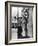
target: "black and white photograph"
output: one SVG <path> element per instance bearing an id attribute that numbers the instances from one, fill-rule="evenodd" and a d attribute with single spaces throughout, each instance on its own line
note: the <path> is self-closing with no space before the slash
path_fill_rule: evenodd
<path id="1" fill-rule="evenodd" d="M 22 43 L 29 43 L 36 42 L 37 41 L 36 37 L 37 39 L 37 35 L 36 31 L 37 33 L 36 29 L 37 31 L 36 27 L 36 23 L 37 19 L 36 20 L 37 16 L 37 12 L 36 14 L 37 10 L 37 4 L 35 3 L 31 3 L 17 2 L 6 2 L 5 5 L 5 16 L 6 14 L 5 18 L 6 16 L 5 20 L 6 18 L 5 24 L 6 22 L 5 33 L 5 44 L 13 44 L 17 43 L 15 44 Z"/>
<path id="2" fill-rule="evenodd" d="M 12 7 L 12 9 L 11 7 L 12 11 L 11 15 L 12 13 L 11 20 L 11 30 L 12 34 L 11 32 L 12 36 L 15 36 L 12 38 L 17 39 L 29 38 L 33 37 L 33 25 L 32 16 L 33 12 L 32 14 L 33 10 L 33 7 L 29 8 L 30 7 Z"/>

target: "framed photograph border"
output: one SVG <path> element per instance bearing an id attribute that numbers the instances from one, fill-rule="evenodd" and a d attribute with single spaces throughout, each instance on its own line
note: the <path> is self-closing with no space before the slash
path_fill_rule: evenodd
<path id="1" fill-rule="evenodd" d="M 5 4 L 5 43 L 6 45 L 18 44 L 24 44 L 27 43 L 25 44 L 30 43 L 36 43 L 37 41 L 37 3 L 27 2 L 22 2 L 10 1 L 6 1 Z M 10 43 L 8 44 L 8 2 L 12 3 L 16 3 L 25 4 L 32 4 L 36 5 L 36 10 L 35 8 L 36 12 L 36 41 L 27 42 L 23 42 L 15 43 Z M 11 8 L 11 5 L 10 6 Z M 10 11 L 10 13 L 11 13 L 11 12 Z"/>

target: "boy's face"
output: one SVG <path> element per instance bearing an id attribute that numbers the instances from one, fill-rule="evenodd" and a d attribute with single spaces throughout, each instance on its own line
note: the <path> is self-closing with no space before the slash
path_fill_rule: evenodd
<path id="1" fill-rule="evenodd" d="M 22 11 L 22 15 L 26 18 L 28 18 L 29 14 L 29 8 L 26 9 L 26 8 Z"/>

